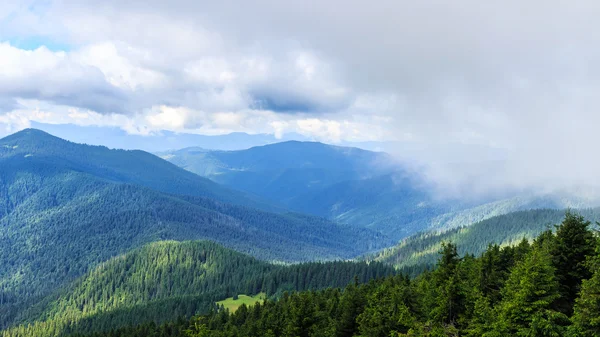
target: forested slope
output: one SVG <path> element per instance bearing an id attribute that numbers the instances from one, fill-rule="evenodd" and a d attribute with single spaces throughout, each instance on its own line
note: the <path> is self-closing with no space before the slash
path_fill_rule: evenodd
<path id="1" fill-rule="evenodd" d="M 431 219 L 452 209 L 447 203 L 434 201 L 424 187 L 419 185 L 418 177 L 402 170 L 389 154 L 346 147 L 341 147 L 312 142 L 283 142 L 239 151 L 212 151 L 194 148 L 158 153 L 162 157 L 181 167 L 228 186 L 253 193 L 297 211 L 324 217 L 343 223 L 379 231 L 395 239 L 399 239 L 428 227 Z"/>
<path id="2" fill-rule="evenodd" d="M 448 230 L 424 232 L 405 239 L 399 244 L 367 258 L 393 265 L 413 275 L 435 265 L 438 253 L 444 242 L 451 242 L 457 244 L 459 254 L 473 254 L 478 255 L 485 251 L 489 244 L 497 244 L 501 246 L 518 244 L 523 238 L 531 240 L 547 229 L 554 229 L 564 217 L 566 210 L 542 209 L 519 211 L 493 217 L 468 226 L 456 228 Z M 583 209 L 576 212 L 595 222 L 600 220 L 600 209 Z"/>
<path id="3" fill-rule="evenodd" d="M 334 221 L 362 228 L 372 229 L 396 240 L 400 240 L 416 233 L 429 230 L 446 230 L 465 226 L 507 213 L 537 209 L 558 209 L 575 208 L 580 209 L 600 206 L 596 199 L 584 196 L 594 195 L 590 191 L 579 193 L 556 191 L 549 193 L 534 191 L 508 194 L 501 197 L 475 198 L 468 200 L 439 196 L 420 174 L 397 162 L 388 154 L 311 142 L 284 142 L 238 151 L 214 151 L 192 148 L 166 152 L 159 155 L 183 168 L 233 188 L 252 193 L 295 211 L 325 217 Z"/>
<path id="4" fill-rule="evenodd" d="M 425 272 L 414 279 L 401 276 L 378 279 L 364 285 L 351 284 L 342 291 L 335 289 L 288 294 L 277 301 L 270 301 L 247 308 L 243 306 L 234 313 L 221 310 L 187 321 L 179 320 L 160 326 L 149 324 L 120 329 L 114 332 L 86 335 L 92 337 L 171 337 L 184 336 L 188 337 L 331 336 L 365 337 L 418 336 L 423 337 L 446 336 L 494 337 L 507 336 L 546 336 L 597 337 L 600 332 L 600 244 L 589 223 L 579 216 L 568 213 L 556 233 L 545 231 L 531 243 L 523 241 L 516 246 L 500 247 L 494 244 L 477 257 L 470 255 L 460 256 L 454 244 L 443 246 L 435 270 Z"/>
<path id="5" fill-rule="evenodd" d="M 238 294 L 255 294 L 263 292 L 269 296 L 280 295 L 284 290 L 297 291 L 330 287 L 343 287 L 355 278 L 361 282 L 394 274 L 394 269 L 378 263 L 372 264 L 349 262 L 308 263 L 290 266 L 273 265 L 222 247 L 210 242 L 189 241 L 185 242 L 164 241 L 150 244 L 126 254 L 112 259 L 102 264 L 69 286 L 48 297 L 17 317 L 16 322 L 28 322 L 32 324 L 10 329 L 5 335 L 33 336 L 61 336 L 73 331 L 106 331 L 116 327 L 149 321 L 160 322 L 200 313 L 206 313 L 215 308 L 216 301 Z"/>
<path id="6" fill-rule="evenodd" d="M 22 163 L 27 166 L 30 160 L 35 160 L 55 169 L 61 168 L 86 173 L 113 181 L 141 185 L 158 191 L 175 194 L 201 196 L 235 204 L 244 205 L 271 211 L 281 211 L 282 209 L 251 195 L 219 185 L 208 179 L 204 178 L 178 167 L 147 152 L 136 150 L 112 150 L 102 146 L 94 146 L 72 143 L 35 129 L 27 129 L 4 138 L 0 140 L 0 162 L 4 167 L 8 161 L 27 159 Z"/>

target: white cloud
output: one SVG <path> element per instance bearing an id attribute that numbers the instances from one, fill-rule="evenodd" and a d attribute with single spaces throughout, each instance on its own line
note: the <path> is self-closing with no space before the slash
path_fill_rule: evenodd
<path id="1" fill-rule="evenodd" d="M 7 97 L 25 99 L 38 99 L 61 104 L 65 103 L 74 106 L 85 107 L 101 111 L 120 111 L 127 100 L 118 89 L 106 82 L 105 78 L 97 68 L 77 61 L 69 54 L 64 52 L 53 52 L 44 47 L 41 47 L 31 51 L 16 48 L 7 43 L 0 43 L 0 97 Z"/>
<path id="2" fill-rule="evenodd" d="M 454 194 L 513 188 L 560 187 L 587 184 L 600 187 L 600 160 L 595 160 L 597 126 L 600 121 L 600 71 L 599 2 L 585 0 L 574 4 L 566 2 L 519 1 L 489 2 L 466 0 L 457 2 L 380 0 L 371 3 L 354 1 L 219 1 L 104 1 L 100 3 L 81 0 L 56 1 L 43 6 L 9 0 L 0 4 L 0 41 L 12 41 L 16 37 L 40 37 L 68 44 L 71 50 L 56 53 L 44 48 L 27 51 L 7 42 L 0 44 L 0 122 L 13 128 L 25 126 L 28 120 L 61 121 L 118 126 L 133 133 L 146 134 L 163 129 L 214 134 L 236 131 L 273 133 L 279 137 L 290 131 L 328 142 L 383 140 L 400 140 L 397 155 Z M 30 101 L 35 99 L 49 115 L 36 115 Z"/>
<path id="3" fill-rule="evenodd" d="M 120 51 L 114 43 L 108 42 L 104 42 L 88 46 L 77 52 L 73 55 L 79 63 L 95 67 L 103 73 L 106 79 L 111 85 L 124 89 L 134 90 L 141 89 L 150 89 L 166 87 L 167 83 L 166 76 L 159 72 L 151 69 L 145 68 L 139 64 L 143 57 L 144 52 L 129 46 L 123 47 L 129 55 L 121 55 Z M 138 64 L 133 64 L 134 61 Z"/>

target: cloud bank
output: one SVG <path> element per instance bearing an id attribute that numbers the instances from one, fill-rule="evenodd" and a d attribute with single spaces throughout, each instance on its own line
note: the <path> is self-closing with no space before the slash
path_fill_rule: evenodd
<path id="1" fill-rule="evenodd" d="M 594 1 L 507 1 L 490 4 L 472 0 L 454 1 L 295 1 L 102 1 L 55 0 L 51 1 L 7 1 L 0 5 L 0 113 L 0 129 L 7 133 L 29 125 L 30 121 L 115 126 L 140 135 L 164 130 L 210 134 L 221 134 L 236 131 L 282 135 L 291 131 L 325 142 L 356 141 L 394 141 L 395 146 L 389 150 L 404 164 L 416 169 L 442 190 L 453 195 L 478 194 L 508 190 L 531 190 L 600 187 L 600 161 L 596 157 L 600 119 L 600 67 L 599 4 Z"/>

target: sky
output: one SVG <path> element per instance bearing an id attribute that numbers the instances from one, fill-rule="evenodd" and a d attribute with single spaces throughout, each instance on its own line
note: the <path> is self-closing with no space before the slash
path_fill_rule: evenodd
<path id="1" fill-rule="evenodd" d="M 250 1 L 154 0 L 109 1 L 5 0 L 0 3 L 0 135 L 11 133 L 38 122 L 119 128 L 131 135 L 151 135 L 166 131 L 218 135 L 232 132 L 267 133 L 279 138 L 292 133 L 327 143 L 383 141 L 400 144 L 390 151 L 405 165 L 410 165 L 454 195 L 508 189 L 557 189 L 587 186 L 600 187 L 600 162 L 597 149 L 600 120 L 600 4 L 596 1 L 481 1 L 327 0 Z"/>

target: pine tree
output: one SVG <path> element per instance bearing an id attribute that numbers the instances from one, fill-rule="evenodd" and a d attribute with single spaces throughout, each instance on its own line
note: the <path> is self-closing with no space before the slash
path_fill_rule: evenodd
<path id="1" fill-rule="evenodd" d="M 362 288 L 355 283 L 348 286 L 345 290 L 340 300 L 339 308 L 338 321 L 336 329 L 336 337 L 353 337 L 358 331 L 357 317 L 362 312 L 366 302 L 365 294 Z"/>
<path id="2" fill-rule="evenodd" d="M 435 323 L 446 325 L 454 325 L 457 321 L 459 317 L 465 310 L 465 295 L 462 286 L 461 276 L 458 270 L 461 259 L 458 254 L 456 245 L 451 243 L 447 243 L 442 246 L 441 256 L 438 264 L 438 268 L 434 273 L 434 278 L 437 288 L 437 306 L 432 313 L 433 319 Z"/>
<path id="3" fill-rule="evenodd" d="M 591 222 L 585 221 L 582 216 L 567 212 L 561 225 L 557 227 L 555 238 L 551 247 L 552 261 L 557 273 L 557 279 L 559 283 L 559 290 L 561 297 L 556 301 L 555 305 L 556 309 L 570 316 L 573 311 L 573 304 L 579 293 L 582 280 L 590 278 L 592 275 L 586 262 L 588 258 L 594 255 L 596 243 L 593 234 L 589 228 Z"/>
<path id="4" fill-rule="evenodd" d="M 558 283 L 554 275 L 555 271 L 551 263 L 551 259 L 546 247 L 535 247 L 523 261 L 516 265 L 510 275 L 502 292 L 503 299 L 499 307 L 499 315 L 492 331 L 485 336 L 563 336 L 565 332 L 564 325 L 568 324 L 568 318 L 562 313 L 552 310 L 552 304 L 559 296 Z"/>
<path id="5" fill-rule="evenodd" d="M 359 329 L 361 336 L 368 337 L 386 337 L 393 333 L 407 333 L 415 322 L 415 318 L 411 311 L 405 302 L 405 290 L 403 284 L 398 284 L 389 278 L 373 292 L 369 297 L 363 313 L 358 316 Z"/>
<path id="6" fill-rule="evenodd" d="M 479 288 L 483 296 L 488 297 L 491 303 L 497 303 L 500 299 L 500 291 L 508 274 L 507 270 L 502 266 L 500 246 L 496 245 L 489 245 L 487 251 L 480 257 Z"/>
<path id="7" fill-rule="evenodd" d="M 600 245 L 598 245 L 596 257 L 589 262 L 590 269 L 594 270 L 593 276 L 589 279 L 582 282 L 580 296 L 576 299 L 576 303 L 574 309 L 574 313 L 572 317 L 573 326 L 571 331 L 573 336 L 591 337 L 596 336 L 600 336 Z"/>

